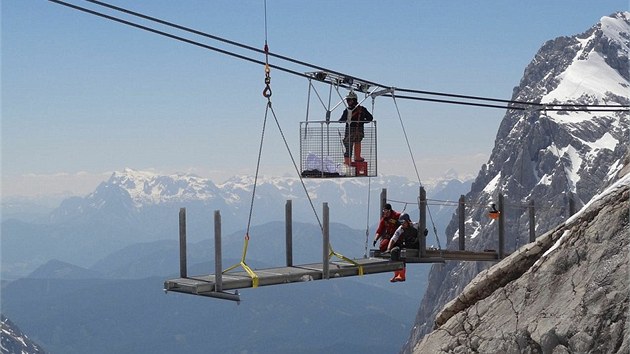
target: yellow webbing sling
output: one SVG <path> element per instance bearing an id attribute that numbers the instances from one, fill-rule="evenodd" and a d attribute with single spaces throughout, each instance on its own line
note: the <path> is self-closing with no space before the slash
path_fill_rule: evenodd
<path id="1" fill-rule="evenodd" d="M 245 262 L 249 239 L 250 239 L 249 234 L 246 234 L 245 237 L 244 247 L 242 257 L 240 262 L 228 268 L 221 273 L 224 274 L 227 272 L 240 266 L 245 270 L 252 279 L 252 287 L 254 288 L 258 287 L 259 281 L 259 277 Z"/>

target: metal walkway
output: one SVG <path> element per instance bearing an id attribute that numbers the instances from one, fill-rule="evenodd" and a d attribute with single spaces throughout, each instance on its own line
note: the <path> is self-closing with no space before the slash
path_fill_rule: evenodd
<path id="1" fill-rule="evenodd" d="M 401 255 L 401 260 L 407 263 L 442 263 L 449 260 L 462 261 L 493 261 L 495 262 L 499 260 L 499 256 L 497 252 L 493 250 L 488 250 L 481 252 L 458 250 L 443 250 L 429 249 L 425 250 L 425 254 L 421 256 L 418 249 L 404 249 Z M 370 250 L 370 256 L 385 259 L 390 259 L 391 254 L 381 252 L 378 250 Z"/>
<path id="2" fill-rule="evenodd" d="M 401 270 L 404 266 L 403 261 L 392 261 L 388 259 L 374 258 L 352 260 L 358 264 L 342 261 L 329 263 L 327 271 L 323 263 L 319 263 L 253 270 L 258 277 L 258 286 L 266 286 L 345 277 L 356 276 L 360 275 L 361 271 L 365 274 L 373 274 Z M 225 273 L 221 275 L 221 286 L 217 286 L 216 275 L 203 275 L 172 279 L 164 282 L 164 290 L 203 296 L 239 301 L 239 293 L 229 293 L 222 290 L 235 290 L 253 287 L 253 281 L 249 274 L 243 271 Z"/>
<path id="3" fill-rule="evenodd" d="M 222 266 L 221 243 L 221 220 L 219 211 L 215 211 L 215 274 L 191 276 L 187 275 L 186 226 L 185 208 L 180 208 L 180 277 L 164 281 L 164 291 L 169 291 L 236 301 L 240 301 L 238 290 L 247 288 L 347 277 L 396 271 L 404 268 L 405 263 L 443 263 L 447 261 L 489 261 L 496 262 L 504 257 L 502 194 L 498 200 L 500 209 L 498 250 L 470 251 L 464 249 L 464 203 L 460 203 L 459 215 L 460 219 L 459 242 L 459 250 L 451 250 L 427 249 L 425 237 L 420 236 L 418 249 L 407 249 L 402 252 L 400 259 L 392 260 L 390 254 L 374 250 L 370 250 L 370 258 L 350 259 L 331 251 L 329 240 L 329 212 L 327 203 L 323 203 L 322 252 L 322 263 L 293 265 L 291 200 L 287 201 L 286 210 L 286 266 L 252 270 L 245 263 L 246 247 L 240 264 L 244 271 L 225 271 Z M 419 207 L 420 211 L 419 226 L 420 231 L 426 229 L 426 192 L 420 187 Z M 383 206 L 387 197 L 384 189 L 380 200 Z M 329 260 L 334 255 L 344 260 L 336 261 Z M 534 224 L 530 218 L 530 224 Z"/>

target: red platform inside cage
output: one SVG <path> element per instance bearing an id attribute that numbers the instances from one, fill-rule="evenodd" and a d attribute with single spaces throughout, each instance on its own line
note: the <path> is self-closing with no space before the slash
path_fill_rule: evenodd
<path id="1" fill-rule="evenodd" d="M 351 164 L 355 169 L 355 176 L 367 176 L 368 172 L 368 164 L 365 160 L 361 162 L 352 162 Z"/>

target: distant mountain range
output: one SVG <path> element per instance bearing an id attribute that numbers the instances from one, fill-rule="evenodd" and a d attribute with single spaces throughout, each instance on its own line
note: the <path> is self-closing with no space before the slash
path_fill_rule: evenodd
<path id="1" fill-rule="evenodd" d="M 115 173 L 86 197 L 72 197 L 65 200 L 42 221 L 7 219 L 2 222 L 2 279 L 13 279 L 27 275 L 41 265 L 53 259 L 88 268 L 112 253 L 134 244 L 166 240 L 176 241 L 178 237 L 178 216 L 180 207 L 187 209 L 188 238 L 192 243 L 213 237 L 213 211 L 220 210 L 222 219 L 222 231 L 224 235 L 234 234 L 243 235 L 248 225 L 253 177 L 235 177 L 222 184 L 214 184 L 211 180 L 188 174 L 160 175 L 149 172 L 127 169 Z M 323 201 L 329 204 L 331 222 L 343 224 L 359 229 L 372 228 L 378 222 L 379 198 L 382 188 L 388 188 L 388 199 L 400 201 L 393 206 L 400 210 L 404 209 L 417 219 L 417 199 L 419 185 L 402 177 L 389 176 L 371 179 L 370 204 L 368 206 L 368 180 L 359 178 L 336 180 L 306 180 L 306 186 L 318 216 L 316 218 L 298 178 L 259 179 L 253 208 L 251 226 L 260 225 L 275 221 L 284 221 L 286 200 L 292 200 L 294 223 L 317 224 L 321 217 Z M 437 182 L 432 188 L 426 186 L 428 194 L 455 199 L 468 190 L 471 183 L 452 179 Z M 434 220 L 438 230 L 442 230 L 454 209 L 446 207 L 434 210 Z M 438 243 L 435 235 L 432 243 Z"/>
<path id="2" fill-rule="evenodd" d="M 221 210 L 224 266 L 238 263 L 242 253 L 253 180 L 247 177 L 235 178 L 217 186 L 209 180 L 190 175 L 164 176 L 128 169 L 114 174 L 87 196 L 67 198 L 45 218 L 5 219 L 2 223 L 2 276 L 5 280 L 2 292 L 2 311 L 48 350 L 66 353 L 132 352 L 139 353 L 208 352 L 208 342 L 216 352 L 252 351 L 265 347 L 262 352 L 285 353 L 355 352 L 378 353 L 395 351 L 409 331 L 418 297 L 424 290 L 428 266 L 419 266 L 409 270 L 406 284 L 393 284 L 388 281 L 392 274 L 379 274 L 347 281 L 333 280 L 316 285 L 300 284 L 243 291 L 241 306 L 176 293 L 165 295 L 162 290 L 163 281 L 179 273 L 178 215 L 180 206 L 187 208 L 188 270 L 190 275 L 214 273 L 213 210 Z M 287 198 L 293 202 L 294 263 L 299 264 L 321 261 L 321 231 L 297 179 L 260 180 L 255 201 L 247 261 L 254 269 L 282 265 L 284 261 L 284 211 Z M 331 212 L 330 237 L 335 250 L 350 258 L 363 257 L 366 245 L 368 180 L 345 179 L 341 181 L 307 181 L 307 187 L 320 214 L 322 201 L 328 201 Z M 416 203 L 419 185 L 401 177 L 372 178 L 369 237 L 371 241 L 378 219 L 380 190 L 386 187 L 396 209 L 418 214 Z M 442 199 L 457 199 L 471 184 L 451 178 L 426 189 Z M 438 229 L 443 229 L 454 208 L 434 209 L 434 221 Z M 392 330 L 384 340 L 382 325 Z"/>
<path id="3" fill-rule="evenodd" d="M 145 353 L 208 353 L 209 342 L 215 352 L 317 353 L 326 352 L 356 352 L 377 354 L 395 351 L 409 331 L 418 297 L 424 290 L 428 266 L 410 267 L 406 283 L 389 283 L 390 274 L 379 274 L 349 279 L 340 279 L 243 290 L 241 306 L 219 300 L 162 291 L 163 282 L 179 273 L 178 240 L 174 239 L 131 244 L 103 258 L 88 269 L 63 261 L 49 260 L 27 276 L 4 284 L 2 291 L 2 311 L 37 342 L 52 352 L 73 353 L 103 353 L 122 352 Z M 247 263 L 255 269 L 281 265 L 284 261 L 284 222 L 272 222 L 252 227 Z M 294 223 L 294 263 L 300 264 L 321 261 L 321 231 L 316 224 Z M 336 251 L 353 258 L 362 257 L 365 238 L 364 232 L 334 222 L 331 226 L 331 243 Z M 188 244 L 188 273 L 193 276 L 214 273 L 213 242 L 208 239 Z M 224 266 L 239 263 L 243 245 L 243 232 L 224 236 Z M 384 339 L 382 325 L 392 330 Z"/>
<path id="4" fill-rule="evenodd" d="M 164 209 L 174 205 L 209 210 L 221 210 L 228 231 L 242 227 L 242 220 L 247 217 L 252 201 L 252 191 L 254 184 L 254 178 L 248 176 L 234 177 L 223 183 L 217 184 L 208 179 L 188 174 L 159 175 L 151 172 L 126 169 L 120 172 L 114 172 L 108 181 L 101 183 L 94 192 L 83 198 L 76 197 L 65 200 L 60 206 L 50 214 L 50 222 L 55 223 L 67 222 L 79 217 L 90 218 L 97 216 L 104 217 L 129 219 L 138 218 L 142 219 L 153 218 L 155 213 L 161 213 Z M 374 204 L 378 205 L 378 197 L 382 188 L 387 188 L 390 199 L 407 201 L 415 205 L 419 184 L 403 177 L 393 176 L 382 176 L 370 180 L 366 178 L 338 179 L 304 179 L 305 187 L 302 186 L 298 178 L 259 178 L 253 205 L 252 223 L 255 224 L 284 219 L 284 204 L 286 200 L 293 199 L 296 220 L 310 222 L 315 220 L 304 190 L 306 188 L 317 211 L 321 213 L 321 204 L 326 201 L 334 215 L 333 220 L 343 222 L 352 227 L 363 227 L 364 223 L 356 214 L 367 211 L 368 181 L 370 185 L 370 197 Z M 424 185 L 429 194 L 459 192 L 465 189 L 466 185 L 454 176 L 448 175 L 443 179 Z"/>

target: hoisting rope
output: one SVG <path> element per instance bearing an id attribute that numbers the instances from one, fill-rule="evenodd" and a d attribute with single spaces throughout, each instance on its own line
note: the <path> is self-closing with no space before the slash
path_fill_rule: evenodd
<path id="1" fill-rule="evenodd" d="M 368 177 L 368 188 L 367 195 L 368 193 L 367 201 L 366 224 L 365 237 L 364 254 L 364 258 L 368 258 L 369 236 L 370 213 L 371 189 L 371 181 L 372 177 Z M 372 104 L 371 102 L 372 108 L 372 115 L 374 115 L 375 109 L 375 97 L 372 97 Z M 370 144 L 370 156 L 371 154 L 372 144 Z"/>
<path id="2" fill-rule="evenodd" d="M 422 183 L 420 179 L 417 167 L 415 160 L 409 141 L 404 124 L 403 123 L 399 108 L 396 101 L 395 93 L 393 91 L 392 93 L 392 97 L 398 116 L 403 132 L 409 152 L 412 160 L 417 178 L 420 186 L 422 186 Z"/>
<path id="3" fill-rule="evenodd" d="M 266 56 L 265 75 L 265 87 L 263 94 L 267 101 L 259 149 L 256 171 L 248 221 L 247 230 L 245 237 L 243 253 L 240 263 L 233 266 L 225 270 L 224 273 L 239 266 L 243 267 L 252 279 L 252 287 L 258 287 L 258 277 L 255 273 L 245 262 L 248 244 L 250 237 L 249 233 L 258 177 L 260 168 L 260 163 L 262 152 L 266 122 L 270 110 L 286 147 L 296 172 L 314 213 L 321 230 L 323 231 L 323 226 L 316 211 L 312 200 L 309 194 L 294 157 L 293 156 L 272 105 L 271 100 L 272 91 L 270 85 L 271 81 L 268 60 L 267 27 L 266 14 L 266 0 L 265 1 L 265 52 Z M 334 251 L 331 244 L 329 242 L 329 250 L 330 248 L 329 258 L 334 256 L 358 266 L 358 271 L 359 275 L 363 275 L 364 271 L 362 266 L 356 262 Z"/>
<path id="4" fill-rule="evenodd" d="M 300 180 L 300 182 L 304 190 L 310 205 L 314 213 L 321 230 L 323 231 L 323 226 L 318 215 L 316 211 L 312 200 L 309 194 L 294 157 L 291 151 L 289 146 L 270 101 L 269 102 L 268 107 L 271 111 L 279 131 L 289 155 L 293 164 L 295 170 Z M 334 250 L 330 242 L 329 242 L 328 246 L 330 251 L 328 255 L 329 259 L 333 256 L 350 263 L 358 267 L 358 271 L 359 275 L 364 275 L 364 270 L 362 265 L 355 261 L 335 251 Z"/>
<path id="5" fill-rule="evenodd" d="M 268 99 L 268 106 L 271 106 L 270 98 L 272 95 L 271 87 L 270 86 L 271 80 L 270 76 L 269 55 L 269 49 L 267 41 L 267 5 L 266 0 L 264 2 L 264 22 L 265 42 L 264 46 L 265 62 L 265 87 L 263 91 L 263 96 Z"/>
<path id="6" fill-rule="evenodd" d="M 269 108 L 271 107 L 270 97 L 267 97 L 268 101 L 263 123 L 256 168 L 254 182 L 251 199 L 247 227 L 244 242 L 242 257 L 240 262 L 226 269 L 221 273 L 225 273 L 237 267 L 241 266 L 248 274 L 252 279 L 252 287 L 257 287 L 259 282 L 259 278 L 251 268 L 245 262 L 250 237 L 249 233 L 250 229 L 256 190 L 260 167 L 264 137 Z"/>
<path id="7" fill-rule="evenodd" d="M 432 214 L 428 205 L 427 203 L 426 207 L 433 227 L 433 231 L 438 245 L 438 249 L 440 252 L 440 256 L 444 255 L 443 254 L 443 251 L 441 247 L 440 241 L 437 233 L 437 229 L 433 220 Z M 424 230 L 423 230 L 419 232 L 424 232 Z"/>
<path id="8" fill-rule="evenodd" d="M 408 149 L 411 157 L 416 175 L 420 186 L 422 187 L 422 182 L 421 182 L 416 162 L 409 141 L 399 108 L 397 104 L 396 97 L 393 91 L 391 94 L 398 116 L 403 132 Z M 428 205 L 426 205 L 427 210 L 432 224 L 432 228 L 439 247 L 441 253 L 441 247 L 435 224 L 433 220 L 432 215 L 430 209 Z M 424 230 L 419 231 L 424 233 Z M 405 206 L 406 209 L 406 203 Z"/>
<path id="9" fill-rule="evenodd" d="M 271 82 L 270 71 L 270 67 L 268 61 L 269 54 L 267 28 L 267 9 L 266 0 L 264 2 L 264 29 L 265 41 L 264 45 L 265 61 L 265 68 L 264 66 L 265 77 L 264 81 L 265 85 L 262 94 L 267 100 L 267 101 L 258 154 L 257 163 L 249 211 L 248 220 L 244 242 L 242 257 L 239 263 L 232 266 L 221 272 L 225 273 L 240 266 L 245 270 L 252 279 L 252 287 L 254 288 L 258 287 L 259 281 L 259 277 L 246 263 L 246 258 L 249 240 L 250 240 L 250 229 L 257 184 L 260 169 L 260 165 L 267 119 L 269 110 L 271 107 L 271 101 L 272 91 L 270 86 Z"/>

